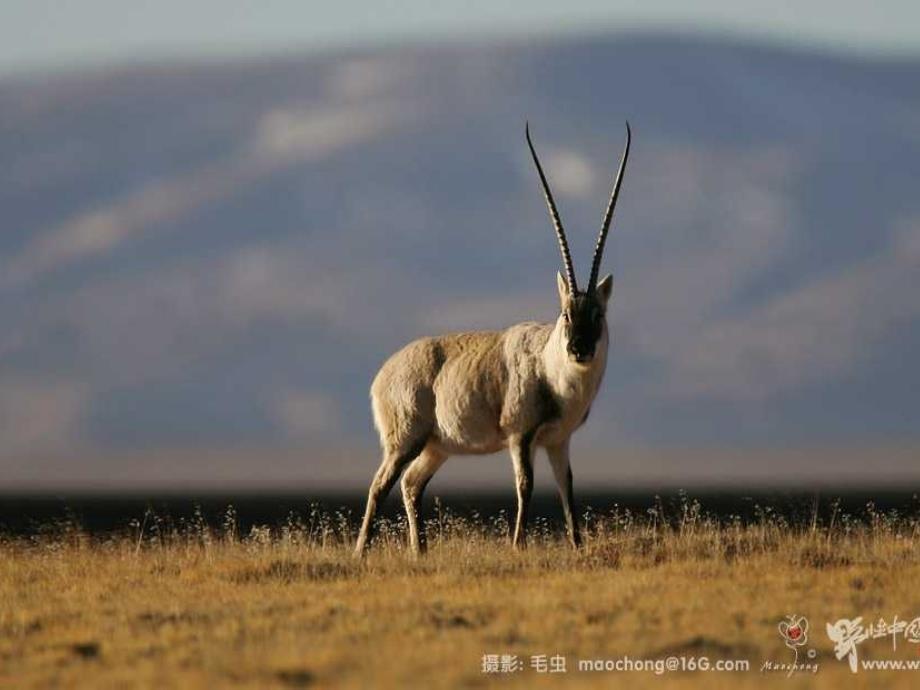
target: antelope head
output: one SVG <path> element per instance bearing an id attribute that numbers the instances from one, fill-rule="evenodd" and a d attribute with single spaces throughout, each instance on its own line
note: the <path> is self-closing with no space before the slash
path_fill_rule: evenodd
<path id="1" fill-rule="evenodd" d="M 612 292 L 613 282 L 610 273 L 598 282 L 598 276 L 604 247 L 620 188 L 629 152 L 631 134 L 628 121 L 626 125 L 627 136 L 619 167 L 605 213 L 593 256 L 591 270 L 587 286 L 583 291 L 579 290 L 565 232 L 554 200 L 530 136 L 528 124 L 525 130 L 528 145 L 539 176 L 547 205 L 556 233 L 562 257 L 565 273 L 557 272 L 557 284 L 560 301 L 560 314 L 557 320 L 557 329 L 561 332 L 570 360 L 578 364 L 588 364 L 593 360 L 598 343 L 605 329 L 607 305 Z"/>

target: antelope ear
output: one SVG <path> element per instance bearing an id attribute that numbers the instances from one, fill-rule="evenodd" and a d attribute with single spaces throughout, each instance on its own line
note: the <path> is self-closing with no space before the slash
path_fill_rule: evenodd
<path id="1" fill-rule="evenodd" d="M 567 282 L 560 271 L 557 271 L 557 286 L 561 308 L 564 310 L 569 300 L 570 295 Z"/>
<path id="2" fill-rule="evenodd" d="M 604 304 L 608 302 L 612 293 L 613 285 L 613 279 L 611 274 L 607 274 L 596 286 L 596 293 Z"/>

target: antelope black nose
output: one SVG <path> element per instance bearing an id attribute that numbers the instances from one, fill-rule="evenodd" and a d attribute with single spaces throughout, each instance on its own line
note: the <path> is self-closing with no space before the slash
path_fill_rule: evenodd
<path id="1" fill-rule="evenodd" d="M 585 346 L 579 343 L 572 343 L 568 349 L 571 356 L 577 363 L 584 363 L 590 361 L 593 357 L 593 349 Z"/>

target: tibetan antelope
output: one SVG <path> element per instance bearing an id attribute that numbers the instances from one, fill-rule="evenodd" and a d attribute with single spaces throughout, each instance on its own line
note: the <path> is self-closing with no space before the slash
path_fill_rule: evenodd
<path id="1" fill-rule="evenodd" d="M 585 422 L 604 373 L 608 346 L 607 307 L 612 290 L 612 275 L 597 280 L 604 248 L 631 144 L 628 122 L 625 146 L 595 248 L 587 287 L 579 291 L 565 232 L 528 129 L 524 131 L 556 233 L 566 275 L 556 272 L 560 312 L 554 324 L 520 323 L 502 331 L 461 333 L 415 340 L 389 358 L 376 375 L 370 390 L 374 422 L 383 448 L 383 459 L 370 485 L 366 508 L 356 545 L 355 555 L 363 555 L 379 502 L 384 499 L 403 470 L 401 487 L 408 520 L 410 549 L 417 555 L 424 547 L 418 515 L 424 487 L 450 454 L 491 454 L 507 446 L 512 459 L 517 491 L 517 511 L 512 545 L 523 547 L 528 506 L 532 491 L 534 453 L 537 447 L 545 447 L 559 490 L 569 540 L 575 548 L 581 543 L 573 502 L 573 482 L 568 445 L 573 432 Z"/>

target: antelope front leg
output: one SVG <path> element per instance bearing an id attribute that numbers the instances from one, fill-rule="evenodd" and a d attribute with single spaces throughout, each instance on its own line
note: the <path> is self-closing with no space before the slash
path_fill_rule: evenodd
<path id="1" fill-rule="evenodd" d="M 575 511 L 573 491 L 573 478 L 570 463 L 568 439 L 559 445 L 547 447 L 547 451 L 556 482 L 558 486 L 561 501 L 568 535 L 571 545 L 576 549 L 581 543 L 581 537 Z"/>
<path id="2" fill-rule="evenodd" d="M 533 487 L 533 433 L 512 439 L 509 447 L 514 469 L 518 503 L 516 520 L 512 543 L 514 548 L 522 548 L 525 543 L 525 530 L 527 515 Z"/>

